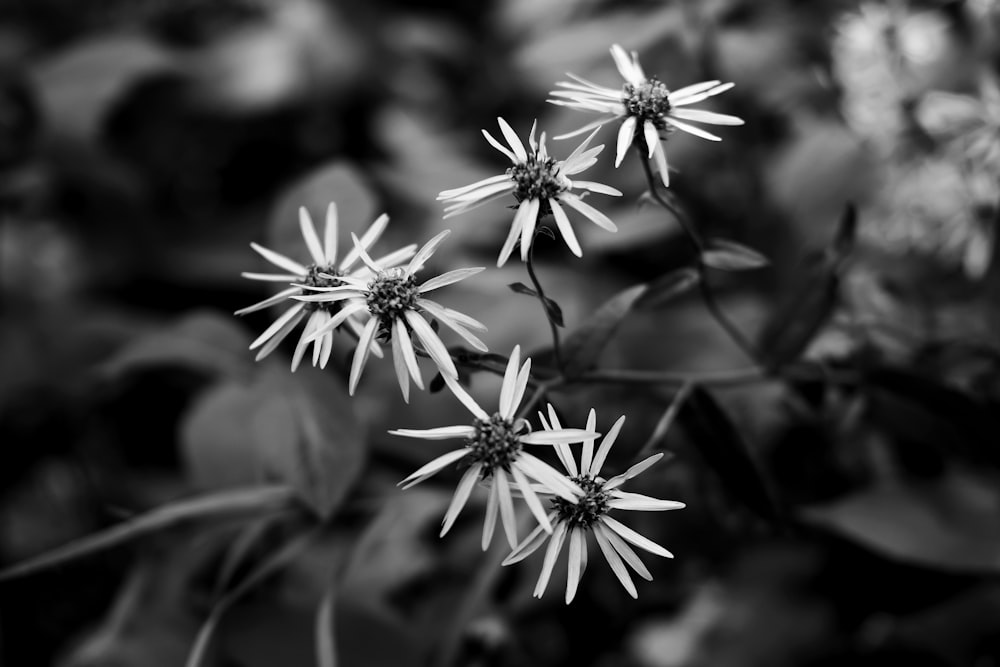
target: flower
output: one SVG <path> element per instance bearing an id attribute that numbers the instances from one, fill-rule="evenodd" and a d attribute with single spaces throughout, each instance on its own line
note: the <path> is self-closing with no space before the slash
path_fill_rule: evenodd
<path id="1" fill-rule="evenodd" d="M 653 578 L 629 543 L 656 555 L 673 558 L 670 552 L 609 516 L 611 510 L 663 511 L 684 508 L 684 503 L 653 498 L 620 490 L 622 484 L 644 471 L 659 460 L 664 454 L 655 454 L 634 465 L 623 473 L 608 479 L 598 476 L 625 420 L 623 415 L 613 425 L 594 454 L 594 439 L 584 440 L 579 467 L 566 444 L 556 444 L 557 453 L 575 487 L 573 498 L 567 499 L 561 491 L 564 482 L 560 481 L 560 489 L 550 488 L 552 508 L 547 517 L 555 527 L 545 554 L 542 570 L 534 591 L 536 597 L 541 597 L 551 576 L 555 562 L 565 542 L 569 542 L 568 571 L 566 603 L 570 603 L 575 596 L 579 582 L 587 563 L 587 535 L 592 534 L 606 560 L 625 589 L 633 598 L 637 598 L 637 591 L 623 563 L 627 564 L 647 581 Z M 541 547 L 548 537 L 539 526 L 520 543 L 502 564 L 508 565 L 521 561 Z M 549 405 L 549 424 L 539 412 L 544 428 L 560 429 L 558 417 Z M 596 413 L 591 409 L 586 428 L 592 432 L 596 424 Z"/>
<path id="2" fill-rule="evenodd" d="M 611 54 L 619 71 L 626 81 L 622 90 L 597 85 L 570 73 L 573 82 L 556 82 L 561 89 L 550 92 L 550 103 L 584 111 L 601 113 L 605 116 L 572 132 L 556 137 L 562 139 L 593 130 L 612 120 L 624 118 L 617 137 L 616 167 L 620 165 L 634 139 L 641 136 L 645 143 L 649 158 L 660 175 L 664 186 L 670 186 L 666 156 L 660 141 L 676 128 L 699 137 L 719 142 L 720 138 L 690 123 L 694 122 L 721 125 L 743 125 L 743 120 L 738 117 L 701 110 L 680 108 L 696 103 L 729 90 L 735 84 L 715 80 L 697 83 L 672 91 L 656 77 L 645 77 L 635 52 L 630 55 L 618 44 L 611 46 Z"/>
<path id="3" fill-rule="evenodd" d="M 543 483 L 548 491 L 568 501 L 575 499 L 583 491 L 545 462 L 526 451 L 523 446 L 578 442 L 600 435 L 589 430 L 573 429 L 554 429 L 532 432 L 526 431 L 527 422 L 515 416 L 528 383 L 531 364 L 530 358 L 520 365 L 520 347 L 515 346 L 506 367 L 499 398 L 499 410 L 490 415 L 454 380 L 445 375 L 446 382 L 453 393 L 475 417 L 473 424 L 442 427 L 424 430 L 400 429 L 389 432 L 395 435 L 433 440 L 465 437 L 466 445 L 435 458 L 399 483 L 406 489 L 425 480 L 458 461 L 463 461 L 469 465 L 461 478 L 443 520 L 441 536 L 447 533 L 467 501 L 477 480 L 489 483 L 489 495 L 482 539 L 483 551 L 488 547 L 495 529 L 498 511 L 511 549 L 517 544 L 515 520 L 511 485 L 515 486 L 540 524 L 540 529 L 551 532 L 552 526 L 529 479 Z"/>
<path id="4" fill-rule="evenodd" d="M 587 169 L 595 163 L 597 155 L 604 149 L 603 145 L 588 149 L 593 134 L 581 143 L 565 161 L 557 161 L 549 156 L 545 144 L 545 134 L 536 142 L 536 125 L 533 124 L 529 137 L 530 154 L 504 118 L 497 118 L 498 122 L 509 147 L 505 147 L 484 129 L 483 133 L 488 142 L 511 160 L 512 165 L 504 174 L 491 177 L 463 187 L 441 192 L 436 199 L 447 202 L 445 218 L 460 214 L 511 193 L 517 202 L 517 210 L 508 235 L 499 255 L 497 266 L 504 266 L 519 238 L 522 261 L 526 261 L 538 219 L 551 214 L 566 244 L 577 257 L 582 256 L 582 251 L 562 204 L 574 209 L 602 228 L 612 232 L 618 229 L 607 216 L 583 201 L 583 197 L 591 192 L 617 196 L 623 195 L 616 188 L 589 181 L 573 180 L 568 178 Z"/>
<path id="5" fill-rule="evenodd" d="M 242 276 L 247 279 L 295 284 L 258 303 L 236 311 L 235 315 L 243 315 L 258 311 L 283 302 L 291 302 L 291 306 L 250 345 L 251 351 L 260 348 L 256 357 L 258 361 L 270 354 L 291 331 L 308 315 L 308 320 L 293 354 L 291 370 L 296 371 L 309 344 L 313 343 L 312 363 L 324 369 L 330 358 L 335 327 L 326 326 L 336 315 L 340 305 L 330 302 L 296 302 L 295 297 L 305 294 L 311 289 L 332 287 L 343 284 L 343 278 L 363 278 L 371 275 L 372 268 L 364 265 L 353 268 L 360 256 L 359 249 L 351 249 L 337 266 L 337 242 L 338 220 L 336 203 L 330 203 L 327 211 L 323 241 L 319 239 L 308 211 L 304 206 L 298 210 L 301 233 L 313 261 L 307 266 L 252 242 L 251 247 L 266 260 L 285 272 L 276 274 L 243 272 Z M 392 267 L 412 257 L 416 250 L 416 244 L 411 244 L 374 261 L 373 265 L 381 269 Z M 388 216 L 382 214 L 366 231 L 359 242 L 362 250 L 367 250 L 377 241 L 387 226 Z M 360 333 L 360 325 L 354 318 L 346 318 L 347 324 Z"/>
<path id="6" fill-rule="evenodd" d="M 456 269 L 417 284 L 415 273 L 421 269 L 450 231 L 445 230 L 426 243 L 412 258 L 406 266 L 383 268 L 383 264 L 371 259 L 365 250 L 363 242 L 354 237 L 355 249 L 369 272 L 362 276 L 340 276 L 338 285 L 310 287 L 313 294 L 294 296 L 301 302 L 339 304 L 339 311 L 312 334 L 313 339 L 324 335 L 352 317 L 368 315 L 367 321 L 359 330 L 359 343 L 353 358 L 349 382 L 349 393 L 353 395 L 370 353 L 378 349 L 376 341 L 391 342 L 395 369 L 404 400 L 408 401 L 410 378 L 421 390 L 424 386 L 412 338 L 414 336 L 445 377 L 457 378 L 457 370 L 448 351 L 424 316 L 428 314 L 458 334 L 467 342 L 482 352 L 489 348 L 468 329 L 486 330 L 485 325 L 467 315 L 441 305 L 423 296 L 428 292 L 464 279 L 482 271 L 483 267 Z"/>

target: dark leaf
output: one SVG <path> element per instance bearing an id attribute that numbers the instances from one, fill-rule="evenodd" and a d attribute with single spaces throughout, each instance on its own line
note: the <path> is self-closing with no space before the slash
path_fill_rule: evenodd
<path id="1" fill-rule="evenodd" d="M 431 381 L 429 385 L 429 389 L 430 393 L 437 393 L 441 391 L 445 386 L 445 382 L 444 378 L 440 372 L 438 372 Z"/>
<path id="2" fill-rule="evenodd" d="M 806 278 L 797 282 L 792 291 L 773 312 L 760 334 L 758 349 L 769 367 L 778 368 L 797 359 L 806 349 L 830 318 L 839 299 L 840 277 L 825 263 L 813 267 Z"/>
<path id="3" fill-rule="evenodd" d="M 520 282 L 509 283 L 508 287 L 515 293 L 528 295 L 534 297 L 538 296 L 535 290 Z"/>
<path id="4" fill-rule="evenodd" d="M 578 376 L 595 365 L 599 355 L 635 304 L 646 293 L 647 284 L 639 284 L 620 292 L 604 303 L 584 322 L 570 333 L 563 342 L 562 355 L 564 366 L 563 371 L 566 377 L 572 378 Z"/>
<path id="5" fill-rule="evenodd" d="M 736 242 L 720 239 L 709 239 L 707 246 L 701 256 L 701 260 L 706 266 L 725 271 L 739 271 L 756 269 L 765 266 L 769 263 L 768 259 L 757 251 Z"/>
<path id="6" fill-rule="evenodd" d="M 865 490 L 833 503 L 805 509 L 802 514 L 807 520 L 819 524 L 886 556 L 903 561 L 955 572 L 1000 572 L 1000 532 L 997 528 L 997 491 L 966 479 L 948 478 L 927 485 L 913 486 L 900 483 Z"/>
<path id="7" fill-rule="evenodd" d="M 657 308 L 694 288 L 701 279 L 697 269 L 690 267 L 685 267 L 663 275 L 651 282 L 636 306 L 642 308 Z"/>
<path id="8" fill-rule="evenodd" d="M 725 490 L 734 498 L 744 503 L 746 507 L 763 518 L 772 521 L 776 520 L 782 515 L 769 487 L 752 456 L 745 438 L 724 409 L 708 391 L 696 386 L 690 392 L 680 414 L 681 422 L 691 438 L 694 446 L 720 480 Z"/>
<path id="9" fill-rule="evenodd" d="M 839 222 L 834 239 L 834 250 L 838 257 L 845 257 L 852 253 L 856 242 L 857 230 L 857 211 L 856 207 L 853 203 L 849 202 L 846 206 Z"/>
<path id="10" fill-rule="evenodd" d="M 546 297 L 544 300 L 545 309 L 547 317 L 555 324 L 560 327 L 564 327 L 564 321 L 561 309 L 557 302 L 550 298 Z"/>

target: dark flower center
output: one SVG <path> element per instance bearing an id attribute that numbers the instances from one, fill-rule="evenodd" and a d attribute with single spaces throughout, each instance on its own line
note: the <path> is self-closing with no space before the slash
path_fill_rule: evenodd
<path id="1" fill-rule="evenodd" d="M 569 188 L 566 179 L 559 174 L 557 163 L 553 158 L 547 157 L 540 160 L 537 151 L 533 154 L 529 155 L 527 160 L 510 167 L 506 172 L 514 183 L 513 194 L 518 203 L 525 200 L 536 199 L 540 201 L 540 216 L 552 213 L 547 201 L 558 196 Z"/>
<path id="2" fill-rule="evenodd" d="M 636 128 L 637 136 L 641 136 L 643 123 L 647 121 L 651 122 L 658 131 L 668 131 L 672 129 L 667 120 L 667 116 L 672 107 L 669 101 L 669 88 L 653 76 L 638 86 L 627 83 L 624 86 L 624 104 L 627 115 L 636 117 L 638 121 Z"/>
<path id="3" fill-rule="evenodd" d="M 379 320 L 379 329 L 378 336 L 380 340 L 388 340 L 391 335 L 392 323 L 397 319 L 402 319 L 405 312 L 409 310 L 416 310 L 419 291 L 414 277 L 403 270 L 396 268 L 382 272 L 368 284 L 367 307 L 372 316 Z"/>
<path id="4" fill-rule="evenodd" d="M 575 502 L 571 502 L 559 497 L 552 498 L 552 506 L 556 511 L 558 520 L 566 523 L 568 528 L 587 528 L 591 526 L 609 511 L 610 493 L 603 488 L 603 484 L 590 476 L 581 475 L 570 478 L 584 491 L 584 496 Z"/>
<path id="5" fill-rule="evenodd" d="M 345 284 L 335 276 L 343 275 L 333 266 L 322 266 L 313 264 L 308 267 L 308 272 L 301 284 L 311 287 L 338 287 Z M 340 309 L 340 302 L 305 302 L 305 310 L 309 312 L 320 310 L 335 312 Z M 318 293 L 304 288 L 300 293 L 304 295 Z"/>
<path id="6" fill-rule="evenodd" d="M 495 469 L 500 468 L 508 472 L 512 463 L 520 453 L 523 446 L 518 437 L 513 423 L 509 420 L 504 418 L 499 413 L 495 413 L 486 420 L 479 419 L 475 420 L 475 434 L 466 442 L 471 451 L 469 457 L 473 464 L 477 463 L 482 464 L 481 479 L 487 479 L 491 477 Z"/>

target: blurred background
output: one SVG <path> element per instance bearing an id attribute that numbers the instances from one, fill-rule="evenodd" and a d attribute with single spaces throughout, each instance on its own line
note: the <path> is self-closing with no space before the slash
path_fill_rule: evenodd
<path id="1" fill-rule="evenodd" d="M 331 642 L 341 665 L 582 665 L 760 667 L 900 664 L 987 667 L 1000 664 L 999 280 L 993 259 L 1000 184 L 1000 8 L 992 0 L 887 2 L 760 0 L 416 0 L 3 0 L 0 4 L 0 565 L 8 567 L 153 511 L 147 527 L 46 569 L 0 582 L 0 664 L 13 666 L 173 667 L 189 661 L 223 667 L 328 664 Z M 388 361 L 371 360 L 356 397 L 345 395 L 352 341 L 339 340 L 329 368 L 287 370 L 296 334 L 260 364 L 246 347 L 278 314 L 231 315 L 272 293 L 239 273 L 266 269 L 250 241 L 306 261 L 296 210 L 305 205 L 319 222 L 330 200 L 340 206 L 341 244 L 386 211 L 385 251 L 453 229 L 427 273 L 477 265 L 489 270 L 441 293 L 440 301 L 485 322 L 490 349 L 505 354 L 516 344 L 544 360 L 549 332 L 539 303 L 506 287 L 527 278 L 519 261 L 493 268 L 512 215 L 500 202 L 443 222 L 436 193 L 502 172 L 507 164 L 480 136 L 502 116 L 524 137 L 535 118 L 551 137 L 592 120 L 544 101 L 568 71 L 613 88 L 621 83 L 607 49 L 615 42 L 639 53 L 643 67 L 673 89 L 710 78 L 733 82 L 735 89 L 701 106 L 745 118 L 714 144 L 680 133 L 670 136 L 671 190 L 703 234 L 747 244 L 771 258 L 764 270 L 710 275 L 721 306 L 756 345 L 772 379 L 711 387 L 656 446 L 673 454 L 631 489 L 687 503 L 687 510 L 626 520 L 676 554 L 673 562 L 646 560 L 654 576 L 632 601 L 596 555 L 572 607 L 563 605 L 564 559 L 542 601 L 530 597 L 541 559 L 500 569 L 501 545 L 484 555 L 478 546 L 484 502 L 477 498 L 443 541 L 436 531 L 458 476 L 448 473 L 403 494 L 396 482 L 451 445 L 392 438 L 386 430 L 466 423 L 468 412 L 449 395 L 420 392 L 403 404 Z M 610 147 L 584 178 L 618 187 L 626 196 L 594 203 L 620 226 L 615 235 L 574 217 L 585 257 L 576 260 L 559 240 L 538 237 L 537 270 L 571 331 L 614 294 L 692 264 L 691 247 L 670 214 L 639 202 L 646 186 L 638 163 L 613 169 L 613 128 L 598 135 Z M 695 291 L 632 311 L 599 357 L 600 367 L 702 373 L 753 365 L 711 319 Z M 551 396 L 567 423 L 582 423 L 592 406 L 605 430 L 622 413 L 629 418 L 609 467 L 624 469 L 654 431 L 677 385 L 575 385 Z M 486 405 L 495 400 L 498 378 L 478 373 L 470 390 Z M 788 363 L 823 371 L 789 380 Z M 569 140 L 549 144 L 560 159 L 576 145 Z"/>

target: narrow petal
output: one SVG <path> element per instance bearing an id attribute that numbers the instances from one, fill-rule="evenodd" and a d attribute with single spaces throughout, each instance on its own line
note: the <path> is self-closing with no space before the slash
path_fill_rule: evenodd
<path id="1" fill-rule="evenodd" d="M 599 127 L 591 132 L 563 162 L 563 166 L 564 170 L 570 170 L 579 159 L 582 154 L 586 151 L 590 143 L 599 131 Z"/>
<path id="2" fill-rule="evenodd" d="M 322 336 L 320 340 L 322 344 L 322 350 L 320 356 L 320 362 L 319 367 L 324 370 L 327 366 L 332 354 L 334 334 L 332 330 Z"/>
<path id="3" fill-rule="evenodd" d="M 707 111 L 703 110 L 678 108 L 671 110 L 670 116 L 692 121 L 718 125 L 733 126 L 740 126 L 745 124 L 743 119 L 735 116 Z"/>
<path id="4" fill-rule="evenodd" d="M 682 97 L 678 96 L 674 93 L 670 94 L 669 99 L 671 106 L 675 108 L 697 103 L 709 98 L 727 91 L 734 87 L 734 83 L 726 83 L 714 87 L 708 90 L 693 94 L 686 95 Z"/>
<path id="5" fill-rule="evenodd" d="M 455 283 L 477 274 L 483 271 L 486 267 L 470 267 L 450 271 L 430 279 L 421 284 L 419 288 L 419 293 L 425 293 L 444 286 Z"/>
<path id="6" fill-rule="evenodd" d="M 517 381 L 520 361 L 520 345 L 515 345 L 508 360 L 501 386 L 499 401 L 499 411 L 501 415 L 509 415 L 512 411 L 512 402 Z"/>
<path id="7" fill-rule="evenodd" d="M 370 353 L 377 329 L 378 319 L 373 316 L 365 325 L 359 340 L 353 359 L 349 380 L 349 394 L 353 396 L 364 367 Z"/>
<path id="8" fill-rule="evenodd" d="M 452 203 L 461 202 L 471 202 L 488 198 L 500 193 L 512 192 L 514 188 L 514 184 L 510 177 L 505 177 L 507 180 L 498 182 L 485 186 L 478 190 L 474 190 L 450 197 L 448 201 Z"/>
<path id="9" fill-rule="evenodd" d="M 611 47 L 611 53 L 617 68 L 622 76 L 627 81 L 634 86 L 640 86 L 643 82 L 643 78 L 634 65 L 631 58 L 621 46 L 616 44 Z"/>
<path id="10" fill-rule="evenodd" d="M 254 350 L 262 345 L 283 327 L 288 322 L 302 311 L 305 305 L 300 303 L 290 307 L 261 334 L 253 341 L 249 347 L 250 350 Z"/>
<path id="11" fill-rule="evenodd" d="M 378 273 L 380 268 L 369 254 L 358 237 L 352 233 L 351 237 L 353 244 L 353 248 L 352 249 L 362 261 L 365 267 L 373 273 Z"/>
<path id="12" fill-rule="evenodd" d="M 400 338 L 397 334 L 399 320 L 395 320 L 393 326 L 393 333 L 391 337 L 393 364 L 398 383 L 405 403 L 409 403 L 409 376 L 404 358 L 404 354 L 401 348 L 401 343 Z"/>
<path id="13" fill-rule="evenodd" d="M 584 494 L 579 486 L 545 462 L 532 455 L 522 451 L 513 465 L 517 465 L 526 476 L 534 478 L 548 489 L 552 493 L 574 503 Z"/>
<path id="14" fill-rule="evenodd" d="M 548 539 L 549 535 L 540 524 L 534 528 L 524 540 L 502 561 L 501 565 L 506 566 L 519 562 L 532 554 Z M 547 518 L 554 519 L 555 514 L 553 513 Z"/>
<path id="15" fill-rule="evenodd" d="M 265 259 L 278 267 L 301 276 L 307 275 L 308 271 L 306 267 L 283 255 L 252 242 L 250 247 Z"/>
<path id="16" fill-rule="evenodd" d="M 404 489 L 412 486 L 435 474 L 455 462 L 466 456 L 469 451 L 465 448 L 461 448 L 447 453 L 437 457 L 417 470 L 399 483 Z"/>
<path id="17" fill-rule="evenodd" d="M 712 141 L 721 141 L 721 138 L 697 127 L 681 121 L 670 116 L 668 122 L 679 129 L 704 139 Z"/>
<path id="18" fill-rule="evenodd" d="M 573 137 L 591 131 L 596 128 L 600 128 L 605 124 L 617 118 L 617 115 L 612 115 L 605 118 L 599 119 L 570 132 L 552 137 L 556 140 L 561 140 Z M 551 99 L 550 102 L 554 102 Z"/>
<path id="19" fill-rule="evenodd" d="M 609 507 L 616 509 L 639 511 L 667 511 L 679 509 L 683 509 L 686 505 L 682 502 L 656 499 L 638 494 L 629 494 L 625 496 L 613 497 L 609 502 Z"/>
<path id="20" fill-rule="evenodd" d="M 595 432 L 574 428 L 565 428 L 543 431 L 537 431 L 519 436 L 519 440 L 524 444 L 537 445 L 554 445 L 560 443 L 577 443 L 596 436 Z"/>
<path id="21" fill-rule="evenodd" d="M 305 312 L 301 311 L 296 315 L 287 321 L 288 322 L 269 339 L 258 351 L 255 357 L 255 361 L 260 361 L 270 354 L 297 326 L 305 316 Z"/>
<path id="22" fill-rule="evenodd" d="M 444 345 L 430 326 L 417 312 L 407 310 L 404 314 L 407 323 L 426 351 L 443 375 L 449 375 L 454 378 L 458 378 L 458 372 L 451 357 Z"/>
<path id="23" fill-rule="evenodd" d="M 669 171 L 664 146 L 660 143 L 656 145 L 653 156 L 655 169 L 661 175 L 661 181 L 665 187 L 669 187 Z"/>
<path id="24" fill-rule="evenodd" d="M 554 446 L 556 451 L 557 455 L 564 467 L 571 477 L 576 477 L 579 473 L 571 449 L 567 443 L 558 443 Z M 546 422 L 545 418 L 540 411 L 538 414 L 539 418 L 546 430 L 562 429 L 557 413 L 550 402 L 547 407 L 550 421 Z"/>
<path id="25" fill-rule="evenodd" d="M 601 534 L 628 565 L 641 577 L 648 581 L 653 579 L 652 575 L 635 552 L 624 540 L 602 523 L 599 522 L 594 525 L 594 530 L 595 534 Z"/>
<path id="26" fill-rule="evenodd" d="M 494 483 L 490 488 L 488 498 L 485 518 L 483 528 L 481 543 L 482 550 L 486 551 L 489 546 L 495 531 L 495 527 L 498 514 L 499 505 L 498 486 Z"/>
<path id="27" fill-rule="evenodd" d="M 386 228 L 389 221 L 388 214 L 382 214 L 377 218 L 356 243 L 347 253 L 344 257 L 339 267 L 341 271 L 347 271 L 356 263 L 360 256 L 358 249 L 359 246 L 366 251 L 379 239 Z"/>
<path id="28" fill-rule="evenodd" d="M 527 384 L 530 377 L 531 359 L 529 358 L 524 361 L 516 378 L 510 401 L 510 409 L 509 413 L 501 413 L 506 419 L 513 420 L 518 407 L 523 399 Z"/>
<path id="29" fill-rule="evenodd" d="M 282 282 L 287 283 L 296 282 L 300 280 L 303 276 L 288 274 L 272 274 L 248 272 L 242 272 L 241 277 L 248 279 L 261 281 L 274 282 Z"/>
<path id="30" fill-rule="evenodd" d="M 574 598 L 583 572 L 585 559 L 585 538 L 583 530 L 578 528 L 571 530 L 569 537 L 568 571 L 567 578 L 566 599 L 566 604 L 570 604 Z"/>
<path id="31" fill-rule="evenodd" d="M 521 230 L 521 255 L 522 261 L 527 261 L 528 255 L 536 226 L 540 203 L 538 199 L 527 200 L 528 206 L 523 218 Z"/>
<path id="32" fill-rule="evenodd" d="M 594 532 L 595 538 L 600 549 L 609 565 L 620 582 L 626 590 L 633 598 L 637 598 L 637 591 L 633 582 L 619 555 L 613 548 L 602 530 L 599 524 Z"/>
<path id="33" fill-rule="evenodd" d="M 636 117 L 630 116 L 622 123 L 617 136 L 617 142 L 615 167 L 619 167 L 626 155 L 633 141 L 637 122 Z"/>
<path id="34" fill-rule="evenodd" d="M 581 458 L 580 469 L 582 474 L 596 477 L 598 471 L 593 471 L 592 467 L 595 439 L 584 440 L 581 452 Z M 592 431 L 596 431 L 596 411 L 592 408 L 589 412 L 585 430 Z"/>
<path id="35" fill-rule="evenodd" d="M 460 512 L 464 507 L 479 476 L 481 468 L 481 464 L 475 464 L 466 470 L 459 482 L 456 488 L 455 492 L 443 519 L 442 528 L 439 536 L 443 537 L 449 531 Z"/>
<path id="36" fill-rule="evenodd" d="M 332 331 L 353 315 L 363 310 L 367 310 L 364 302 L 349 302 L 342 305 L 340 309 L 321 327 L 314 332 L 309 338 L 309 342 Z"/>
<path id="37" fill-rule="evenodd" d="M 453 189 L 443 191 L 437 196 L 437 200 L 445 200 L 483 188 L 497 183 L 510 182 L 510 177 L 506 174 L 499 174 L 476 182 L 469 185 Z"/>
<path id="38" fill-rule="evenodd" d="M 406 367 L 415 384 L 423 391 L 424 386 L 420 369 L 413 349 L 412 342 L 406 328 L 398 318 L 393 322 L 393 339 L 399 341 L 399 349 Z"/>
<path id="39" fill-rule="evenodd" d="M 430 429 L 400 429 L 390 430 L 388 433 L 399 436 L 432 440 L 437 440 L 459 438 L 472 438 L 475 434 L 475 427 L 471 426 L 458 425 L 454 426 L 438 427 Z"/>
<path id="40" fill-rule="evenodd" d="M 510 159 L 512 163 L 517 163 L 518 159 L 515 154 L 505 147 L 486 130 L 484 128 L 481 132 L 490 144 L 492 146 Z"/>
<path id="41" fill-rule="evenodd" d="M 412 274 L 417 272 L 433 254 L 442 241 L 452 232 L 446 229 L 435 236 L 422 247 L 418 251 L 410 261 L 407 267 L 407 272 Z"/>
<path id="42" fill-rule="evenodd" d="M 577 180 L 573 179 L 573 188 L 584 189 L 593 192 L 613 196 L 621 196 L 624 194 L 615 188 L 600 183 L 589 181 Z"/>
<path id="43" fill-rule="evenodd" d="M 599 474 L 605 462 L 609 452 L 617 437 L 625 420 L 624 414 L 615 422 L 604 437 L 591 467 L 591 471 L 594 476 Z"/>
<path id="44" fill-rule="evenodd" d="M 602 516 L 601 521 L 626 541 L 653 554 L 668 558 L 673 558 L 672 554 L 662 547 L 612 518 L 608 516 Z"/>
<path id="45" fill-rule="evenodd" d="M 394 267 L 413 257 L 417 249 L 416 244 L 410 244 L 397 250 L 380 257 L 373 259 L 373 263 L 382 270 Z"/>
<path id="46" fill-rule="evenodd" d="M 327 265 L 335 265 L 338 251 L 338 212 L 336 202 L 330 202 L 326 212 L 324 232 L 324 254 Z"/>
<path id="47" fill-rule="evenodd" d="M 635 477 L 643 472 L 658 461 L 663 457 L 663 453 L 661 452 L 650 456 L 628 468 L 625 472 L 609 479 L 605 485 L 605 489 L 613 489 L 618 487 L 626 481 Z"/>
<path id="48" fill-rule="evenodd" d="M 488 420 L 489 416 L 464 389 L 457 380 L 447 375 L 443 375 L 446 384 L 455 396 L 477 419 L 484 420 Z"/>
<path id="49" fill-rule="evenodd" d="M 501 520 L 509 544 L 512 550 L 516 547 L 518 543 L 517 539 L 516 518 L 508 480 L 505 472 L 501 467 L 494 471 L 494 483 L 497 488 L 497 492 L 500 509 Z"/>
<path id="50" fill-rule="evenodd" d="M 530 510 L 538 522 L 541 529 L 548 533 L 552 533 L 552 527 L 550 519 L 546 514 L 537 495 L 531 486 L 530 482 L 517 466 L 511 466 L 511 473 L 517 486 Z"/>
<path id="51" fill-rule="evenodd" d="M 544 557 L 543 566 L 538 580 L 535 587 L 533 595 L 540 598 L 544 592 L 553 571 L 555 563 L 562 546 L 566 533 L 566 525 L 560 522 L 555 528 Z"/>
<path id="52" fill-rule="evenodd" d="M 720 80 L 712 80 L 689 85 L 670 92 L 668 98 L 672 106 L 678 102 L 677 101 L 690 96 L 704 92 L 720 84 Z"/>
<path id="53" fill-rule="evenodd" d="M 504 136 L 519 161 L 523 162 L 527 160 L 527 154 L 519 138 L 511 127 L 502 117 L 498 117 L 497 121 Z"/>
<path id="54" fill-rule="evenodd" d="M 649 121 L 645 121 L 643 124 L 644 139 L 647 146 L 647 159 L 652 158 L 655 150 L 660 142 L 660 137 L 653 123 Z"/>
<path id="55" fill-rule="evenodd" d="M 530 200 L 523 200 L 519 205 L 516 213 L 514 217 L 507 237 L 503 245 L 498 258 L 497 267 L 502 267 L 506 262 L 511 254 L 516 243 L 521 233 L 530 205 Z"/>
<path id="56" fill-rule="evenodd" d="M 617 232 L 617 227 L 607 216 L 583 201 L 578 196 L 566 196 L 565 192 L 561 201 L 580 212 L 590 220 L 599 226 L 611 232 Z"/>
<path id="57" fill-rule="evenodd" d="M 301 233 L 315 264 L 322 266 L 325 264 L 325 258 L 322 247 L 309 212 L 304 206 L 300 206 L 298 213 Z"/>
<path id="58" fill-rule="evenodd" d="M 421 299 L 420 304 L 425 310 L 443 324 L 457 333 L 467 342 L 477 349 L 484 352 L 488 350 L 487 346 L 475 336 L 469 332 L 460 320 L 454 316 L 457 312 L 443 307 L 438 304 L 425 299 Z M 484 328 L 485 326 L 475 322 Z"/>
<path id="59" fill-rule="evenodd" d="M 557 199 L 549 199 L 549 203 L 558 228 L 564 240 L 572 253 L 578 257 L 582 257 L 582 250 L 566 214 L 562 207 L 558 204 Z"/>
<path id="60" fill-rule="evenodd" d="M 288 300 L 292 296 L 300 293 L 301 289 L 297 287 L 290 287 L 262 301 L 242 309 L 235 311 L 235 315 L 240 316 L 265 309 Z"/>

